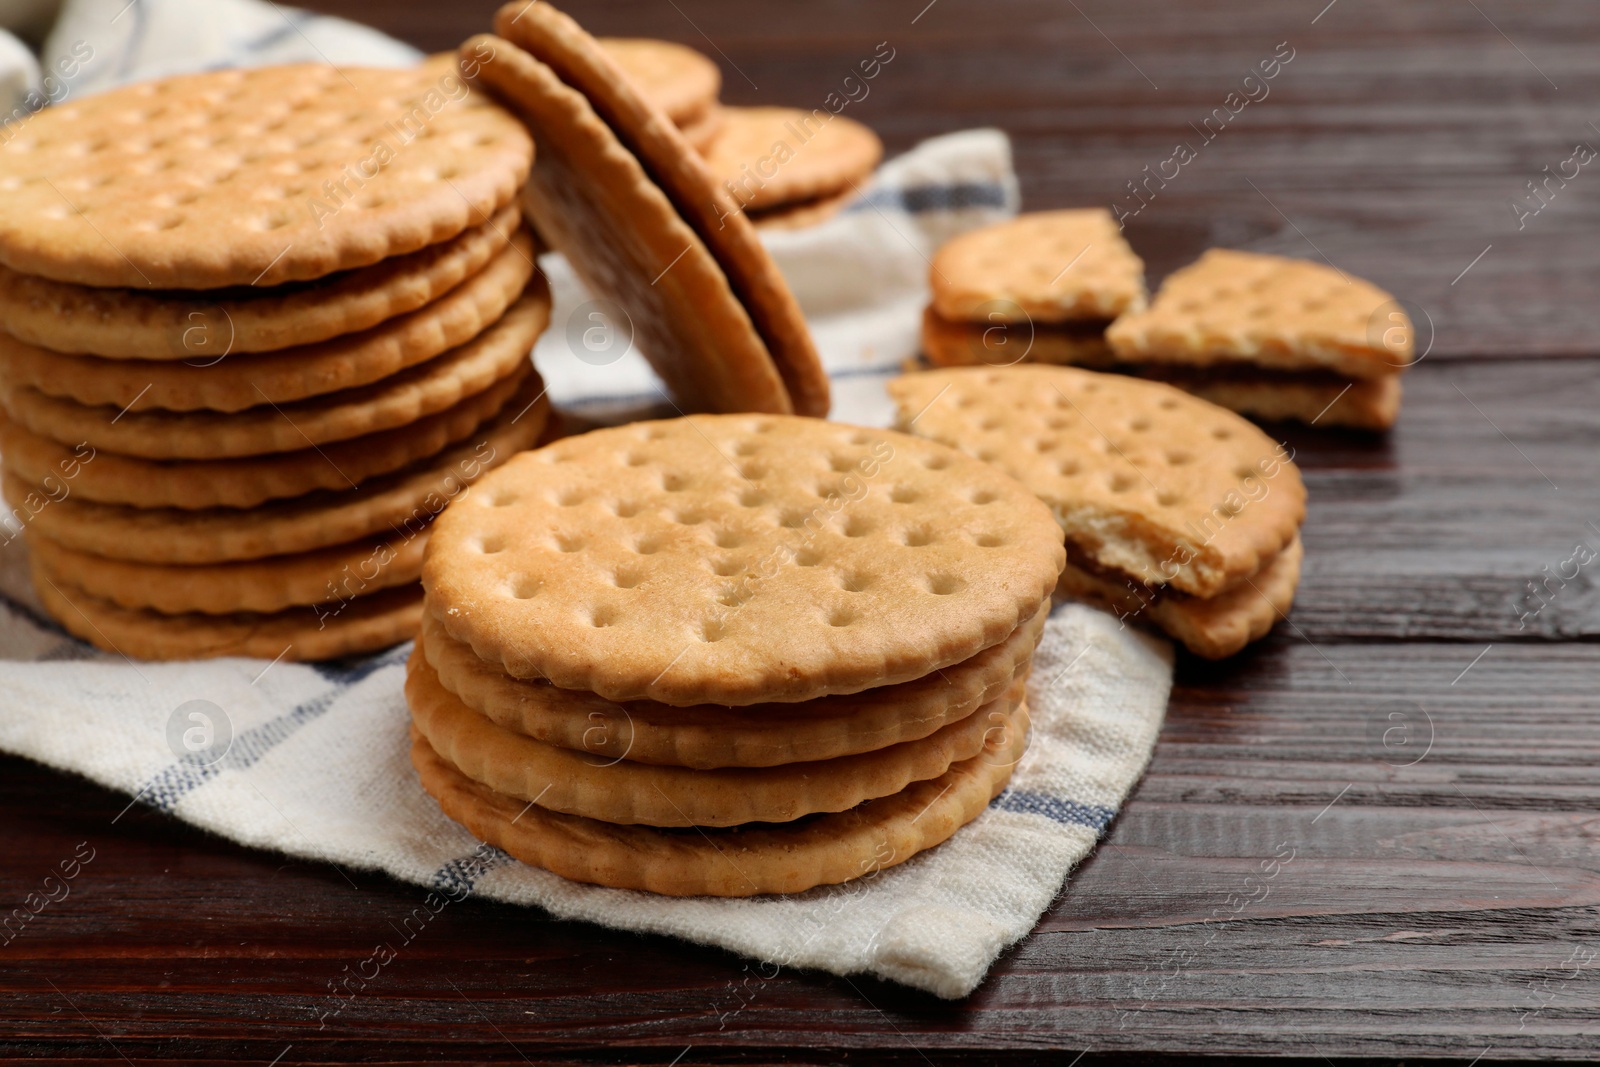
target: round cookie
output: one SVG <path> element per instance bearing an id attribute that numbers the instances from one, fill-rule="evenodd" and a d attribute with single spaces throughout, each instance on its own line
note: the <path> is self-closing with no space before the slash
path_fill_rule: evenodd
<path id="1" fill-rule="evenodd" d="M 1054 587 L 1066 555 L 1050 509 L 999 470 L 936 444 L 899 434 L 794 417 L 725 415 L 684 418 L 594 431 L 518 457 L 489 476 L 476 494 L 440 516 L 423 573 L 432 609 L 450 634 L 518 678 L 545 678 L 561 688 L 587 690 L 613 701 L 649 699 L 669 704 L 795 702 L 910 680 L 962 661 L 1003 640 L 1034 615 Z"/>
<path id="2" fill-rule="evenodd" d="M 325 279 L 267 289 L 228 289 L 204 295 L 87 287 L 19 273 L 0 266 L 0 322 L 12 337 L 52 351 L 120 358 L 187 360 L 200 365 L 219 355 L 269 351 L 313 343 L 364 330 L 428 304 L 478 272 L 505 247 L 520 225 L 520 211 L 513 201 L 488 222 L 443 243 Z"/>
<path id="3" fill-rule="evenodd" d="M 861 195 L 857 189 L 849 188 L 841 192 L 791 204 L 784 205 L 752 213 L 751 220 L 758 229 L 775 230 L 797 230 L 820 224 L 840 213 Z"/>
<path id="4" fill-rule="evenodd" d="M 1415 362 L 1415 327 L 1392 295 L 1369 282 L 1318 262 L 1212 247 L 1197 261 L 1167 276 L 1151 308 L 1118 321 L 1107 335 L 1119 358 L 1132 362 L 1208 367 L 1243 363 L 1256 368 L 1297 371 L 1328 371 L 1358 379 L 1382 379 L 1401 372 Z"/>
<path id="5" fill-rule="evenodd" d="M 1166 585 L 1205 599 L 1255 573 L 1294 539 L 1305 513 L 1305 488 L 1285 448 L 1240 416 L 1165 384 L 1067 367 L 1020 365 L 1002 369 L 954 368 L 902 376 L 886 386 L 897 405 L 897 423 L 918 435 L 960 449 L 1011 474 L 1051 506 L 1067 538 L 1096 562 L 1152 586 Z"/>
<path id="6" fill-rule="evenodd" d="M 448 409 L 396 429 L 293 452 L 212 460 L 154 461 L 96 451 L 88 459 L 71 446 L 37 436 L 11 421 L 0 427 L 0 462 L 20 479 L 37 485 L 77 461 L 80 466 L 71 484 L 72 492 L 90 501 L 150 508 L 171 507 L 197 509 L 218 507 L 251 508 L 271 500 L 297 496 L 321 489 L 351 489 L 367 478 L 395 471 L 467 437 L 506 406 L 531 404 L 544 390 L 531 364 Z"/>
<path id="7" fill-rule="evenodd" d="M 895 865 L 942 842 L 977 817 L 1004 788 L 1027 745 L 1027 712 L 1019 705 L 1002 729 L 992 730 L 983 754 L 956 764 L 938 778 L 912 784 L 900 792 L 838 813 L 817 816 L 797 823 L 688 831 L 617 825 L 555 812 L 498 793 L 462 775 L 413 731 L 412 759 L 425 789 L 438 800 L 445 814 L 483 841 L 500 847 L 516 858 L 575 881 L 677 896 L 708 895 L 738 898 L 766 893 L 797 893 L 821 885 L 839 883 Z"/>
<path id="8" fill-rule="evenodd" d="M 681 405 L 716 411 L 789 412 L 793 406 L 773 359 L 718 263 L 661 190 L 581 94 L 566 86 L 549 68 L 507 40 L 480 36 L 463 45 L 463 57 L 482 47 L 492 48 L 495 58 L 478 66 L 479 77 L 512 104 L 534 132 L 540 144 L 538 161 L 524 194 L 524 207 L 543 239 L 564 253 L 590 292 L 628 309 L 635 343 Z"/>
<path id="9" fill-rule="evenodd" d="M 599 759 L 708 769 L 728 766 L 763 767 L 846 756 L 924 737 L 1002 695 L 1013 682 L 1025 677 L 1049 611 L 1047 606 L 1005 640 L 966 661 L 909 682 L 796 704 L 768 704 L 733 709 L 713 704 L 680 708 L 640 700 L 619 705 L 589 693 L 511 678 L 448 634 L 433 613 L 424 616 L 419 644 L 443 686 L 473 710 L 508 730 Z"/>
<path id="10" fill-rule="evenodd" d="M 752 768 L 693 769 L 596 758 L 516 734 L 471 710 L 441 685 L 421 651 L 412 651 L 405 690 L 415 726 L 436 752 L 467 776 L 500 793 L 532 802 L 543 808 L 607 822 L 668 827 L 704 827 L 783 822 L 818 813 L 844 811 L 862 802 L 897 793 L 909 783 L 939 777 L 953 764 L 982 752 L 986 732 L 1000 724 L 1022 698 L 1023 682 L 1015 682 L 1002 697 L 920 739 L 837 759 Z"/>
<path id="11" fill-rule="evenodd" d="M 716 107 L 721 85 L 721 73 L 716 64 L 695 49 L 673 42 L 653 39 L 608 37 L 597 39 L 598 44 L 641 94 L 681 127 L 697 122 Z M 507 33 L 497 25 L 497 32 L 515 41 L 515 33 Z"/>
<path id="12" fill-rule="evenodd" d="M 0 333 L 0 373 L 10 387 L 27 386 L 89 406 L 110 405 L 121 410 L 217 411 L 233 412 L 267 403 L 285 403 L 369 384 L 467 342 L 499 319 L 525 289 L 535 272 L 531 237 L 523 232 L 482 270 L 432 304 L 364 331 L 305 346 L 265 353 L 213 356 L 192 361 L 114 360 L 93 356 L 66 355 L 26 344 Z"/>
<path id="13" fill-rule="evenodd" d="M 532 149 L 526 130 L 487 97 L 469 92 L 457 74 L 433 69 L 385 70 L 303 65 L 221 70 L 137 83 L 56 106 L 38 114 L 6 144 L 7 172 L 0 179 L 0 263 L 18 272 L 91 286 L 180 289 L 279 284 L 361 267 L 450 239 L 509 204 L 529 171 Z"/>
<path id="14" fill-rule="evenodd" d="M 686 137 L 623 78 L 600 46 L 575 21 L 547 3 L 530 6 L 513 2 L 502 7 L 496 14 L 496 30 L 550 67 L 561 80 L 579 91 L 628 152 L 632 154 L 711 253 L 750 318 L 783 381 L 794 414 L 825 417 L 830 403 L 829 383 L 803 315 L 787 283 L 749 221 Z"/>
<path id="15" fill-rule="evenodd" d="M 877 135 L 861 123 L 820 109 L 812 111 L 785 107 L 722 107 L 723 127 L 704 154 L 708 166 L 745 210 L 758 211 L 853 191 L 868 178 L 883 156 L 883 146 Z"/>
<path id="16" fill-rule="evenodd" d="M 930 273 L 932 307 L 948 321 L 1061 323 L 1079 320 L 1104 321 L 1145 308 L 1144 263 L 1130 248 L 1108 210 L 1097 208 L 1027 213 L 959 235 L 941 246 L 934 256 Z"/>
<path id="17" fill-rule="evenodd" d="M 721 107 L 717 106 L 710 109 L 701 116 L 688 124 L 679 126 L 679 131 L 686 143 L 698 153 L 702 153 L 709 148 L 721 130 L 723 121 Z"/>
<path id="18" fill-rule="evenodd" d="M 415 584 L 420 574 L 427 529 L 406 537 L 390 535 L 307 553 L 231 563 L 190 565 L 135 563 L 80 553 L 29 530 L 27 540 L 31 561 L 67 594 L 80 593 L 127 608 L 146 608 L 166 614 L 195 612 L 212 615 L 245 612 L 276 612 L 299 605 L 311 605 L 368 594 L 394 586 Z"/>
<path id="19" fill-rule="evenodd" d="M 525 367 L 534 342 L 549 322 L 549 291 L 537 274 L 533 288 L 497 322 L 464 345 L 371 385 L 282 405 L 263 405 L 235 413 L 147 411 L 120 413 L 111 407 L 90 407 L 24 387 L 4 396 L 5 411 L 14 422 L 40 436 L 66 443 L 85 443 L 99 450 L 148 459 L 214 459 L 294 451 L 409 425 L 479 394 Z"/>
<path id="20" fill-rule="evenodd" d="M 404 536 L 420 531 L 451 502 L 463 495 L 484 473 L 542 440 L 552 424 L 548 400 L 543 396 L 526 408 L 509 405 L 468 440 L 399 472 L 362 482 L 356 489 L 326 490 L 249 509 L 224 508 L 195 510 L 133 507 L 87 501 L 73 495 L 73 478 L 53 474 L 35 485 L 4 471 L 4 495 L 18 521 L 65 546 L 106 557 L 153 563 L 206 564 L 307 552 L 392 530 Z"/>
<path id="21" fill-rule="evenodd" d="M 196 613 L 169 615 L 142 609 L 128 609 L 82 594 L 67 594 L 35 565 L 31 571 L 40 601 L 69 633 L 101 649 L 140 659 L 167 660 L 238 656 L 299 661 L 325 660 L 384 649 L 414 636 L 423 609 L 421 592 L 416 586 L 404 586 L 345 601 L 264 614 L 211 615 Z"/>

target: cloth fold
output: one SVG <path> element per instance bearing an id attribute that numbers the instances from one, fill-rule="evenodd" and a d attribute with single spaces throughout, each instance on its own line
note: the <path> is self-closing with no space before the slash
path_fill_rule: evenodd
<path id="1" fill-rule="evenodd" d="M 950 998 L 973 990 L 1001 951 L 1028 932 L 1097 839 L 1143 771 L 1164 715 L 1171 679 L 1171 646 L 1122 628 L 1112 616 L 1079 605 L 1058 605 L 1046 628 L 1029 686 L 1033 741 L 1008 787 L 977 820 L 936 849 L 855 882 L 786 897 L 674 899 L 573 883 L 516 862 L 447 819 L 421 787 L 408 759 L 407 712 L 401 688 L 409 645 L 357 662 L 313 665 L 234 659 L 162 664 L 132 662 L 71 639 L 41 613 L 29 587 L 17 518 L 8 508 L 0 541 L 0 682 L 9 696 L 0 718 L 0 749 L 82 776 L 232 840 L 309 859 L 380 872 L 427 889 L 430 901 L 479 897 L 546 908 L 553 915 L 721 946 L 762 961 L 761 977 L 788 967 L 875 975 Z M 931 251 L 951 234 L 1016 212 L 1017 192 L 1005 135 L 988 129 L 939 137 L 884 165 L 859 202 L 822 226 L 765 237 L 807 313 L 835 387 L 835 419 L 885 425 L 893 412 L 882 386 L 914 352 Z M 66 89 L 70 95 L 178 70 L 307 59 L 354 63 L 408 63 L 416 52 L 361 26 L 245 0 L 67 0 L 44 50 L 44 74 L 79 41 L 95 49 Z M 594 308 L 559 257 L 545 257 L 557 301 L 551 329 L 534 353 L 555 401 L 596 417 L 673 413 L 647 366 L 627 345 L 586 345 L 585 331 L 617 328 L 615 309 Z M 0 35 L 0 90 L 41 83 L 16 39 Z"/>

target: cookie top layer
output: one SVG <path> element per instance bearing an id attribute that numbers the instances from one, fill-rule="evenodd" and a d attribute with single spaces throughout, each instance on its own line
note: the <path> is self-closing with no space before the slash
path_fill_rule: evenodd
<path id="1" fill-rule="evenodd" d="M 684 136 L 619 70 L 598 42 L 570 18 L 548 4 L 526 5 L 512 2 L 497 12 L 496 26 L 587 99 L 588 104 L 638 162 L 714 258 L 766 348 L 788 394 L 793 413 L 821 417 L 829 410 L 830 386 L 799 305 L 755 230 Z"/>
<path id="2" fill-rule="evenodd" d="M 517 678 L 545 678 L 561 688 L 588 690 L 610 700 L 648 699 L 675 705 L 805 700 L 915 679 L 997 644 L 1033 615 L 1054 586 L 1065 559 L 1059 531 L 1047 507 L 1002 472 L 936 444 L 898 434 L 793 417 L 702 416 L 594 431 L 518 457 L 484 479 L 472 495 L 439 517 L 423 577 L 431 609 L 450 635 Z"/>
<path id="3" fill-rule="evenodd" d="M 1242 361 L 1266 367 L 1296 370 L 1330 370 L 1356 378 L 1381 377 L 1399 372 L 1414 362 L 1414 327 L 1403 308 L 1389 293 L 1367 282 L 1318 263 L 1263 254 L 1212 248 L 1194 263 L 1167 277 L 1148 311 L 1120 319 L 1106 334 L 1115 352 L 1123 360 L 1206 365 Z"/>
<path id="4" fill-rule="evenodd" d="M 477 226 L 511 201 L 528 174 L 533 147 L 522 125 L 482 94 L 470 92 L 457 74 L 430 66 L 413 70 L 344 69 L 306 64 L 188 75 L 137 84 L 48 109 L 35 117 L 6 145 L 6 169 L 0 180 L 0 263 L 23 273 L 94 286 L 200 289 L 306 280 L 411 252 Z"/>
<path id="5" fill-rule="evenodd" d="M 1209 597 L 1255 573 L 1293 539 L 1304 516 L 1305 492 L 1299 473 L 1285 449 L 1244 418 L 1165 384 L 1065 367 L 1022 365 L 1005 369 L 955 368 L 903 376 L 887 386 L 897 405 L 897 425 L 992 463 L 1018 479 L 1051 506 L 1068 540 L 1098 563 L 1153 587 L 1167 585 L 1198 597 Z"/>
<path id="6" fill-rule="evenodd" d="M 678 43 L 654 39 L 613 37 L 597 39 L 605 52 L 639 90 L 675 123 L 681 126 L 703 118 L 716 105 L 721 85 L 721 71 L 711 59 L 694 49 Z"/>
<path id="7" fill-rule="evenodd" d="M 881 141 L 873 131 L 857 121 L 820 109 L 811 111 L 785 107 L 722 107 L 722 127 L 704 154 L 708 165 L 732 195 L 747 210 L 761 210 L 855 189 L 869 177 L 884 153 Z"/>
<path id="8" fill-rule="evenodd" d="M 960 235 L 939 248 L 933 261 L 930 280 L 935 310 L 948 321 L 1029 321 L 1047 323 L 1109 319 L 1145 308 L 1144 263 L 1130 248 L 1108 211 L 1096 208 L 1030 213 Z"/>

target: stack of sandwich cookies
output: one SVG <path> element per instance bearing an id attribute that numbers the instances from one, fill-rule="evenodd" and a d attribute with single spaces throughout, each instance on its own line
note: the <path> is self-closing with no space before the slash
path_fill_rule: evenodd
<path id="1" fill-rule="evenodd" d="M 1303 484 L 1288 452 L 1244 418 L 1164 384 L 1073 368 L 1026 366 L 997 370 L 964 367 L 904 376 L 889 384 L 901 424 L 921 436 L 956 447 L 1017 477 L 1051 507 L 1065 535 L 1068 562 L 1061 580 L 1061 593 L 1108 606 L 1126 621 L 1156 625 L 1203 658 L 1225 658 L 1266 634 L 1291 606 L 1303 559 L 1299 532 L 1306 502 Z"/>
<path id="2" fill-rule="evenodd" d="M 531 165 L 531 142 L 517 121 L 435 64 L 415 71 L 337 70 L 314 66 L 219 72 L 133 86 L 42 113 L 9 147 L 20 153 L 0 215 L 0 395 L 8 417 L 0 431 L 6 498 L 24 524 L 37 591 L 46 608 L 72 633 L 111 650 L 152 659 L 232 654 L 317 659 L 379 648 L 410 636 L 420 618 L 420 561 L 431 518 L 478 476 L 541 438 L 547 410 L 527 353 L 549 320 L 549 298 L 514 198 Z"/>
<path id="3" fill-rule="evenodd" d="M 599 43 L 613 62 L 627 77 L 636 89 L 672 121 L 695 150 L 705 150 L 716 137 L 722 125 L 722 113 L 718 101 L 721 85 L 721 74 L 716 64 L 700 52 L 678 43 L 660 40 L 635 38 L 599 38 Z"/>
<path id="4" fill-rule="evenodd" d="M 1118 359 L 1143 376 L 1159 378 L 1234 410 L 1264 419 L 1292 419 L 1320 425 L 1384 430 L 1395 422 L 1401 401 L 1399 374 L 1414 361 L 1414 326 L 1390 293 L 1321 263 L 1215 248 L 1166 280 L 1148 311 L 1119 320 L 1107 335 Z"/>
<path id="5" fill-rule="evenodd" d="M 815 224 L 839 212 L 857 198 L 884 154 L 881 140 L 866 125 L 824 109 L 806 110 L 788 107 L 722 107 L 720 130 L 704 150 L 705 160 L 729 194 L 759 227 L 794 229 Z"/>
<path id="6" fill-rule="evenodd" d="M 453 819 L 519 858 L 577 880 L 678 895 L 794 892 L 867 874 L 939 843 L 977 815 L 1004 786 L 1027 741 L 1023 684 L 1065 556 L 1050 510 L 1007 475 L 940 445 L 896 434 L 783 416 L 705 416 L 603 430 L 549 445 L 493 472 L 440 518 L 426 553 L 426 616 L 406 684 L 415 727 L 413 757 L 425 786 Z"/>
<path id="7" fill-rule="evenodd" d="M 934 366 L 1007 366 L 1021 362 L 1106 366 L 1112 361 L 1105 330 L 1117 317 L 1142 310 L 1146 303 L 1143 263 L 1124 240 L 1109 213 L 1101 208 L 1024 214 L 1012 220 L 974 230 L 949 241 L 937 251 L 930 270 L 931 302 L 924 314 L 921 350 Z"/>
<path id="8" fill-rule="evenodd" d="M 504 38 L 482 36 L 463 45 L 462 56 L 493 55 L 470 69 L 528 123 L 540 150 L 523 201 L 540 234 L 567 258 L 591 292 L 628 309 L 635 344 L 663 379 L 680 410 L 752 411 L 822 416 L 829 407 L 829 385 L 799 306 L 747 218 L 667 116 L 636 88 L 597 40 L 549 4 L 509 4 L 497 14 L 496 27 Z"/>

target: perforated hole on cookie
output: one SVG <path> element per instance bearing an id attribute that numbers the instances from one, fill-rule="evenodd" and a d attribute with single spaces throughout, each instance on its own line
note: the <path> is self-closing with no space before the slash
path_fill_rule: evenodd
<path id="1" fill-rule="evenodd" d="M 1126 492 L 1133 488 L 1137 482 L 1133 475 L 1122 473 L 1113 473 L 1108 480 L 1108 486 L 1111 492 L 1116 493 Z"/>
<path id="2" fill-rule="evenodd" d="M 873 533 L 877 528 L 876 524 L 867 517 L 860 515 L 849 515 L 839 526 L 840 531 L 844 537 L 855 539 L 865 537 Z"/>
<path id="3" fill-rule="evenodd" d="M 814 548 L 807 547 L 795 552 L 795 565 L 802 567 L 813 567 L 822 563 L 825 557 L 822 552 Z"/>
<path id="4" fill-rule="evenodd" d="M 618 566 L 612 573 L 612 584 L 616 587 L 622 589 L 633 589 L 640 585 L 647 576 L 647 571 L 642 567 L 625 564 Z"/>
<path id="5" fill-rule="evenodd" d="M 995 548 L 1002 547 L 1010 542 L 1003 534 L 991 532 L 984 532 L 973 537 L 974 543 L 980 547 L 987 548 Z"/>
<path id="6" fill-rule="evenodd" d="M 531 575 L 518 575 L 511 578 L 506 587 L 507 595 L 516 600 L 529 600 L 538 594 L 542 588 L 543 581 Z"/>
<path id="7" fill-rule="evenodd" d="M 912 504 L 923 498 L 921 492 L 913 486 L 900 484 L 894 486 L 890 489 L 889 496 L 891 502 L 898 504 Z"/>
<path id="8" fill-rule="evenodd" d="M 860 614 L 853 608 L 846 605 L 835 605 L 827 610 L 824 617 L 829 626 L 838 628 L 850 626 L 858 620 Z"/>
<path id="9" fill-rule="evenodd" d="M 478 548 L 481 553 L 487 555 L 499 554 L 507 548 L 507 539 L 500 535 L 490 534 L 481 538 L 478 544 Z"/>
<path id="10" fill-rule="evenodd" d="M 500 508 L 512 506 L 519 502 L 521 496 L 516 490 L 508 488 L 497 488 L 478 497 L 481 506 Z"/>
<path id="11" fill-rule="evenodd" d="M 835 577 L 840 588 L 846 592 L 857 593 L 866 591 L 874 582 L 871 575 L 863 571 L 857 570 L 845 570 L 837 573 Z"/>
<path id="12" fill-rule="evenodd" d="M 592 608 L 589 614 L 589 624 L 595 628 L 603 628 L 615 625 L 622 617 L 622 612 L 617 607 L 609 605 L 602 605 Z"/>
<path id="13" fill-rule="evenodd" d="M 965 582 L 959 577 L 943 573 L 936 573 L 926 576 L 926 587 L 930 593 L 940 596 L 950 595 L 958 592 L 965 586 Z"/>
<path id="14" fill-rule="evenodd" d="M 756 487 L 747 487 L 739 492 L 736 499 L 739 506 L 749 508 L 761 507 L 767 503 L 769 498 L 766 492 Z"/>

